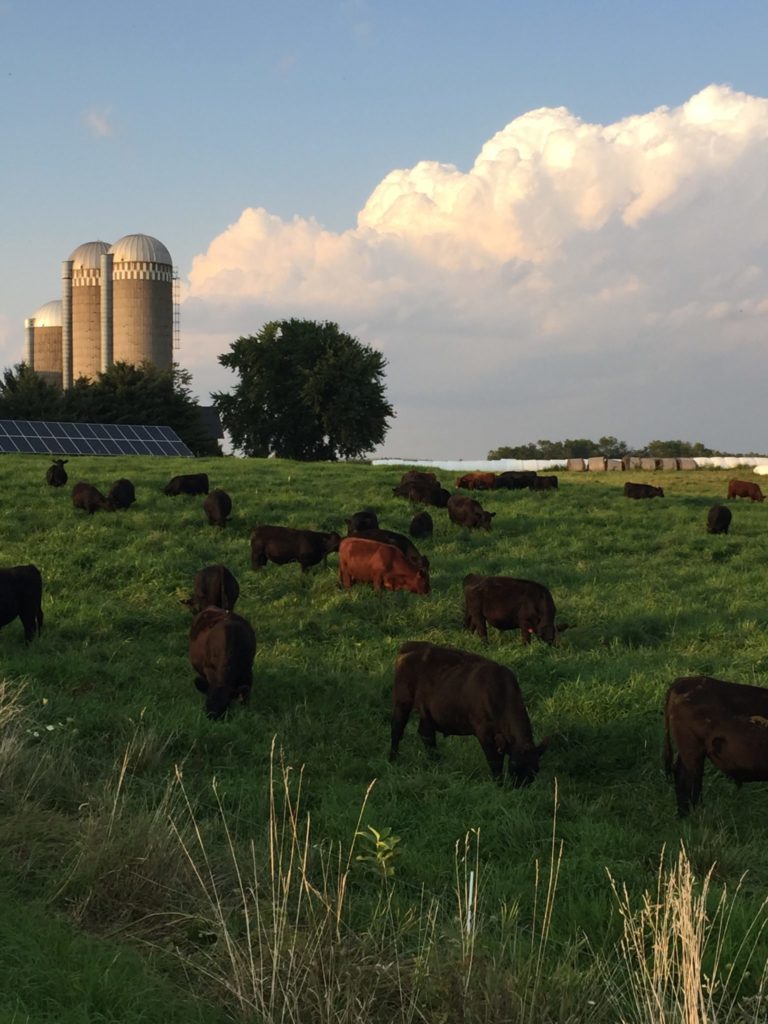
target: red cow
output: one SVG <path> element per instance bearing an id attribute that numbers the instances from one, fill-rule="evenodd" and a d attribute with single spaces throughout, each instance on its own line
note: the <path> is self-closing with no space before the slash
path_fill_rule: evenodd
<path id="1" fill-rule="evenodd" d="M 405 590 L 419 594 L 428 594 L 430 590 L 428 572 L 423 568 L 419 568 L 410 563 L 399 549 L 393 545 L 358 537 L 347 537 L 342 540 L 339 547 L 339 580 L 344 587 L 348 588 L 357 582 L 371 583 L 375 590 Z"/>
<path id="2" fill-rule="evenodd" d="M 764 497 L 758 484 L 750 482 L 733 479 L 728 483 L 728 499 L 740 497 L 749 498 L 753 501 L 764 502 Z"/>

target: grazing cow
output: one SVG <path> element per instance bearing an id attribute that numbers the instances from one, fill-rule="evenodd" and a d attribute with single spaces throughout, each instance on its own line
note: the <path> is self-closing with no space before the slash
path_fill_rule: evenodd
<path id="1" fill-rule="evenodd" d="M 431 472 L 412 469 L 413 470 L 406 471 L 401 478 L 400 485 L 413 482 L 419 482 L 438 483 L 437 478 L 435 473 Z"/>
<path id="2" fill-rule="evenodd" d="M 207 516 L 209 525 L 215 525 L 224 528 L 231 514 L 232 506 L 231 498 L 228 493 L 220 489 L 212 489 L 203 502 L 203 508 Z"/>
<path id="3" fill-rule="evenodd" d="M 245 619 L 233 612 L 211 606 L 198 613 L 192 623 L 189 640 L 189 660 L 196 674 L 195 683 L 198 690 L 206 696 L 206 711 L 209 718 L 218 720 L 224 716 L 232 700 L 237 699 L 242 703 L 247 702 L 252 686 L 252 667 L 256 646 L 256 638 L 253 628 Z"/>
<path id="4" fill-rule="evenodd" d="M 750 482 L 733 479 L 728 483 L 728 499 L 740 497 L 749 498 L 754 502 L 760 502 L 764 501 L 764 497 L 758 484 Z"/>
<path id="5" fill-rule="evenodd" d="M 198 474 L 189 474 L 174 476 L 163 489 L 164 494 L 169 496 L 209 494 L 209 482 L 208 475 L 204 473 Z"/>
<path id="6" fill-rule="evenodd" d="M 496 475 L 495 489 L 507 489 L 511 490 L 526 489 L 533 489 L 534 483 L 537 476 L 536 472 L 532 471 L 506 471 Z"/>
<path id="7" fill-rule="evenodd" d="M 415 710 L 420 718 L 418 732 L 429 751 L 436 749 L 436 735 L 475 735 L 482 747 L 494 779 L 501 784 L 505 755 L 509 760 L 509 774 L 515 785 L 527 785 L 534 780 L 547 740 L 537 747 L 533 740 L 531 725 L 516 677 L 509 668 L 473 653 L 420 641 L 403 643 L 398 650 L 393 689 L 390 761 L 394 761 L 411 711 Z"/>
<path id="8" fill-rule="evenodd" d="M 67 484 L 68 476 L 63 467 L 69 460 L 55 459 L 52 464 L 48 469 L 46 473 L 46 480 L 49 485 L 55 487 L 61 487 Z"/>
<path id="9" fill-rule="evenodd" d="M 408 561 L 399 548 L 393 545 L 355 536 L 344 538 L 339 547 L 339 581 L 346 589 L 357 583 L 372 583 L 374 590 L 403 590 L 424 595 L 429 594 L 430 588 L 428 573 L 424 568 L 418 568 Z"/>
<path id="10" fill-rule="evenodd" d="M 685 816 L 701 799 L 704 763 L 707 757 L 714 766 L 738 784 L 754 781 L 768 781 L 768 689 L 751 685 L 738 684 L 704 676 L 676 678 L 667 692 L 665 707 L 664 765 L 668 775 L 674 773 L 676 797 L 679 816 Z M 673 747 L 678 750 L 674 759 Z"/>
<path id="11" fill-rule="evenodd" d="M 181 602 L 191 608 L 193 612 L 197 613 L 212 605 L 228 611 L 233 611 L 240 592 L 239 583 L 231 571 L 222 564 L 214 564 L 199 570 L 194 577 L 192 597 Z"/>
<path id="12" fill-rule="evenodd" d="M 728 534 L 732 518 L 731 511 L 725 506 L 719 505 L 715 505 L 710 508 L 707 517 L 707 532 L 711 534 Z"/>
<path id="13" fill-rule="evenodd" d="M 430 514 L 426 511 L 422 511 L 414 516 L 409 527 L 409 532 L 413 538 L 419 539 L 431 537 L 433 532 L 433 520 Z"/>
<path id="14" fill-rule="evenodd" d="M 19 616 L 24 630 L 25 641 L 28 645 L 36 634 L 42 631 L 44 617 L 41 605 L 43 584 L 40 572 L 36 566 L 30 564 L 0 569 L 0 627 L 5 626 Z"/>
<path id="15" fill-rule="evenodd" d="M 495 488 L 496 474 L 489 472 L 471 472 L 459 477 L 456 481 L 456 487 L 465 489 L 476 490 L 491 490 Z"/>
<path id="16" fill-rule="evenodd" d="M 113 484 L 108 494 L 107 499 L 113 509 L 128 509 L 132 503 L 136 502 L 135 493 L 135 488 L 131 481 L 125 478 L 121 478 Z"/>
<path id="17" fill-rule="evenodd" d="M 642 499 L 658 497 L 664 497 L 664 493 L 663 488 L 645 484 L 627 482 L 624 486 L 624 496 L 633 499 Z"/>
<path id="18" fill-rule="evenodd" d="M 95 487 L 87 483 L 81 481 L 74 486 L 72 492 L 72 499 L 74 507 L 84 510 L 92 515 L 97 509 L 101 509 L 109 511 L 114 511 L 113 506 L 107 498 Z"/>
<path id="19" fill-rule="evenodd" d="M 465 610 L 464 621 L 465 628 L 487 640 L 487 622 L 499 630 L 520 629 L 523 643 L 529 644 L 532 633 L 551 646 L 555 641 L 555 606 L 551 593 L 547 587 L 534 581 L 503 576 L 488 576 L 477 574 L 468 574 L 463 580 Z"/>
<path id="20" fill-rule="evenodd" d="M 348 535 L 353 535 L 366 530 L 375 530 L 379 528 L 378 518 L 375 512 L 368 510 L 364 510 L 354 514 L 345 520 L 347 527 Z"/>
<path id="21" fill-rule="evenodd" d="M 482 528 L 486 530 L 491 530 L 491 521 L 496 513 L 484 510 L 478 501 L 472 498 L 456 495 L 452 495 L 447 503 L 449 519 L 455 524 L 470 528 Z"/>
<path id="22" fill-rule="evenodd" d="M 392 491 L 395 497 L 404 497 L 413 503 L 419 503 L 441 507 L 446 507 L 450 494 L 446 489 L 441 487 L 437 481 L 421 480 L 415 480 L 402 483 Z"/>
<path id="23" fill-rule="evenodd" d="M 252 567 L 257 571 L 270 561 L 280 565 L 297 561 L 300 565 L 303 573 L 311 567 L 326 559 L 328 553 L 338 551 L 341 539 L 338 533 L 331 533 L 277 526 L 261 525 L 253 528 L 250 538 Z"/>
<path id="24" fill-rule="evenodd" d="M 555 474 L 550 476 L 536 476 L 532 482 L 532 490 L 537 491 L 553 490 L 558 489 L 558 478 Z"/>
<path id="25" fill-rule="evenodd" d="M 349 536 L 355 536 L 385 544 L 391 544 L 398 548 L 410 563 L 418 568 L 429 569 L 429 563 L 428 558 L 420 553 L 408 537 L 394 531 L 383 529 L 371 529 L 358 532 Z"/>

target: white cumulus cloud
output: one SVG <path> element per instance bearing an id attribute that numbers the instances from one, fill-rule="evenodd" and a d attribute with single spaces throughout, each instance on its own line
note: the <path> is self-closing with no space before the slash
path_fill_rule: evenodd
<path id="1" fill-rule="evenodd" d="M 585 123 L 564 108 L 534 110 L 516 118 L 485 143 L 470 169 L 424 160 L 409 168 L 393 170 L 376 186 L 350 230 L 333 233 L 311 218 L 282 219 L 261 208 L 247 209 L 194 260 L 184 292 L 185 346 L 194 365 L 205 366 L 237 333 L 252 333 L 270 316 L 326 317 L 386 352 L 391 399 L 398 413 L 385 449 L 392 455 L 482 456 L 489 447 L 546 437 L 616 434 L 636 443 L 660 436 L 687 437 L 726 447 L 765 447 L 761 424 L 748 410 L 763 402 L 753 366 L 762 356 L 768 325 L 768 100 L 712 84 L 675 109 L 664 107 L 608 125 Z"/>

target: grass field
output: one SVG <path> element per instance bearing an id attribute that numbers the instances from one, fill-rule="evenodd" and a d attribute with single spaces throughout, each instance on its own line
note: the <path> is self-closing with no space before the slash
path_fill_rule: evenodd
<path id="1" fill-rule="evenodd" d="M 768 666 L 764 565 L 768 559 L 767 507 L 736 501 L 730 536 L 706 535 L 706 510 L 725 496 L 730 471 L 635 475 L 665 488 L 665 499 L 626 501 L 621 492 L 627 474 L 561 476 L 558 493 L 494 492 L 480 499 L 496 516 L 491 534 L 457 529 L 436 509 L 434 538 L 420 546 L 431 562 L 431 596 L 338 589 L 335 556 L 303 576 L 296 565 L 251 571 L 247 535 L 257 522 L 342 530 L 345 516 L 371 506 L 385 526 L 405 532 L 413 510 L 392 494 L 399 468 L 218 459 L 193 464 L 233 496 L 233 521 L 224 532 L 208 527 L 198 498 L 165 498 L 160 488 L 173 473 L 191 471 L 187 460 L 72 459 L 67 471 L 104 489 L 121 475 L 134 480 L 138 501 L 131 511 L 88 516 L 72 509 L 69 492 L 45 486 L 45 459 L 4 456 L 0 462 L 3 565 L 33 562 L 43 573 L 45 629 L 28 648 L 17 620 L 0 633 L 4 684 L 0 704 L 0 1021 L 454 1021 L 762 1020 L 761 971 L 768 951 L 761 906 L 768 889 L 767 787 L 736 788 L 708 768 L 702 809 L 681 823 L 661 767 L 662 697 L 675 676 L 700 673 L 761 684 Z M 494 786 L 475 738 L 439 740 L 440 758 L 431 762 L 410 723 L 396 765 L 388 764 L 390 690 L 396 648 L 413 638 L 479 651 L 514 668 L 538 738 L 551 737 L 537 781 L 526 790 Z M 643 1014 L 624 921 L 637 925 L 644 891 L 654 906 L 679 899 L 685 887 L 674 870 L 682 842 L 697 893 L 711 866 L 706 906 L 738 888 L 720 944 L 704 948 L 702 972 L 714 977 L 707 999 L 730 1011 L 682 1017 L 677 1010 L 683 967 L 669 968 L 670 1016 Z M 258 642 L 252 703 L 220 723 L 207 720 L 186 658 L 190 613 L 181 605 L 197 568 L 223 561 L 241 581 L 239 612 L 253 622 Z M 461 578 L 469 571 L 527 577 L 548 584 L 567 630 L 555 648 L 491 630 L 488 647 L 462 629 Z M 638 943 L 650 963 L 649 932 Z M 625 885 L 631 910 L 619 903 Z"/>

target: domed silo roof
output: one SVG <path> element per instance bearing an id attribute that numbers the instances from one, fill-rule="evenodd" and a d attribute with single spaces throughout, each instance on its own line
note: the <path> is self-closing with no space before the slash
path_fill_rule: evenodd
<path id="1" fill-rule="evenodd" d="M 151 236 L 142 234 L 131 234 L 123 237 L 113 244 L 110 250 L 114 257 L 114 263 L 131 261 L 144 262 L 151 262 L 172 267 L 172 258 L 167 248 L 157 239 Z"/>
<path id="2" fill-rule="evenodd" d="M 38 309 L 33 315 L 35 322 L 35 327 L 62 327 L 62 304 L 61 300 L 53 300 L 38 308 Z"/>
<path id="3" fill-rule="evenodd" d="M 100 256 L 110 251 L 110 244 L 103 241 L 91 241 L 83 244 L 79 246 L 70 254 L 69 258 L 73 263 L 73 270 L 86 269 L 100 269 Z"/>

